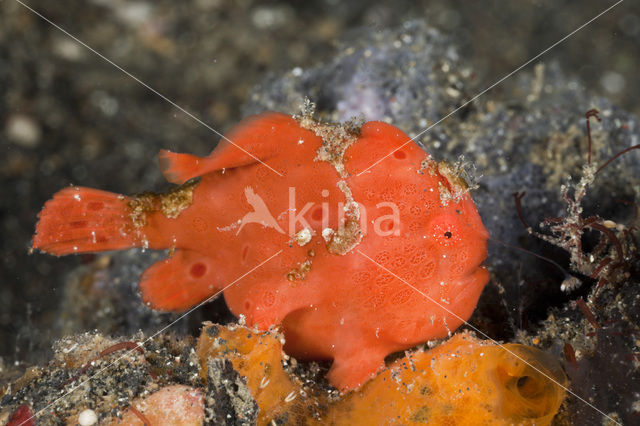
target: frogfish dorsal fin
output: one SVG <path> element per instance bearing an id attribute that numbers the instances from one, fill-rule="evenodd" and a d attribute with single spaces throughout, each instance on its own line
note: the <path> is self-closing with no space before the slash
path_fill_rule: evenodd
<path id="1" fill-rule="evenodd" d="M 189 154 L 174 153 L 163 149 L 159 155 L 161 169 L 167 180 L 173 183 L 181 184 L 190 179 L 218 170 L 243 166 L 262 161 L 266 161 L 276 155 L 283 146 L 283 141 L 296 135 L 305 132 L 291 116 L 285 114 L 273 112 L 266 112 L 248 117 L 230 129 L 218 145 L 208 157 L 200 157 Z"/>
<path id="2" fill-rule="evenodd" d="M 154 309 L 165 311 L 184 311 L 200 303 L 220 290 L 215 278 L 214 263 L 211 259 L 191 250 L 179 249 L 170 257 L 155 263 L 144 272 L 139 283 L 143 301 Z"/>

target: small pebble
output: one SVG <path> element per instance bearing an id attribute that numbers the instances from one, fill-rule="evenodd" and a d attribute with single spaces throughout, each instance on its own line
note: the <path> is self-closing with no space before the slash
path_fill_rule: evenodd
<path id="1" fill-rule="evenodd" d="M 616 72 L 612 71 L 606 71 L 600 79 L 600 83 L 607 92 L 611 94 L 616 94 L 620 93 L 624 90 L 626 83 L 624 76 Z"/>
<path id="2" fill-rule="evenodd" d="M 88 426 L 96 424 L 98 419 L 96 414 L 95 411 L 94 411 L 90 409 L 86 409 L 79 414 L 78 421 L 79 425 L 84 426 Z"/>
<path id="3" fill-rule="evenodd" d="M 75 41 L 65 36 L 58 36 L 53 42 L 53 52 L 64 59 L 72 61 L 77 61 L 81 59 L 85 53 L 84 47 Z"/>
<path id="4" fill-rule="evenodd" d="M 41 129 L 37 122 L 29 116 L 22 114 L 14 114 L 7 120 L 6 129 L 6 134 L 11 141 L 26 148 L 34 148 L 39 144 L 41 135 Z"/>

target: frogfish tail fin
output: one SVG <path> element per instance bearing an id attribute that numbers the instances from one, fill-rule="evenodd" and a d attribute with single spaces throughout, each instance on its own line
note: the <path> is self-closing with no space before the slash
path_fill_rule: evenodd
<path id="1" fill-rule="evenodd" d="M 133 229 L 130 216 L 131 211 L 128 205 L 129 198 L 114 193 L 83 187 L 72 186 L 59 191 L 44 206 L 40 212 L 32 247 L 56 255 L 61 255 L 123 249 L 138 246 L 140 239 L 137 231 Z"/>
<path id="2" fill-rule="evenodd" d="M 176 153 L 166 150 L 161 150 L 159 154 L 160 166 L 162 173 L 169 182 L 177 184 L 182 184 L 191 179 L 200 176 L 202 172 L 201 162 L 205 159 L 191 154 Z"/>

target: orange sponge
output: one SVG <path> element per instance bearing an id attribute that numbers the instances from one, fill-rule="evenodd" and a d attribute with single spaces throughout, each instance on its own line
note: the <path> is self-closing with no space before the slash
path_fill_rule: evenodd
<path id="1" fill-rule="evenodd" d="M 357 392 L 350 394 L 332 407 L 327 420 L 350 425 L 359 422 L 371 424 L 379 423 L 381 419 L 396 419 L 403 424 L 427 423 L 435 425 L 467 425 L 471 424 L 496 425 L 548 425 L 557 412 L 564 398 L 567 380 L 558 363 L 542 351 L 524 345 L 512 344 L 500 346 L 477 339 L 466 333 L 460 333 L 431 351 L 410 354 L 396 362 Z"/>
<path id="2" fill-rule="evenodd" d="M 228 327 L 209 325 L 203 332 L 198 345 L 198 352 L 204 371 L 208 358 L 225 357 L 231 360 L 236 371 L 247 378 L 247 384 L 260 408 L 258 423 L 263 424 L 286 417 L 295 424 L 387 424 L 392 421 L 401 424 L 464 425 L 549 425 L 564 399 L 567 380 L 560 366 L 551 356 L 535 348 L 517 344 L 498 345 L 478 339 L 465 332 L 459 333 L 432 350 L 414 352 L 396 361 L 357 391 L 350 392 L 338 400 L 329 402 L 326 392 L 314 392 L 301 386 L 300 381 L 292 377 L 283 369 L 281 361 L 282 349 L 281 335 L 271 332 L 256 333 L 242 326 Z"/>
<path id="3" fill-rule="evenodd" d="M 293 406 L 299 405 L 302 399 L 300 392 L 302 388 L 301 382 L 290 376 L 283 370 L 282 361 L 284 354 L 282 350 L 283 336 L 275 331 L 259 332 L 240 326 L 222 326 L 209 324 L 204 329 L 198 342 L 197 353 L 201 361 L 201 376 L 203 380 L 207 380 L 207 361 L 214 358 L 223 357 L 231 361 L 235 370 L 247 379 L 247 385 L 259 407 L 258 424 L 266 424 L 291 410 Z"/>

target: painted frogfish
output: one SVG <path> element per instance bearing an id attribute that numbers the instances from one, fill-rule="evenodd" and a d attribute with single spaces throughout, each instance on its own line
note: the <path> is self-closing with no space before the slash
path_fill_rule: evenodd
<path id="1" fill-rule="evenodd" d="M 56 255 L 145 247 L 153 249 L 170 249 L 168 258 L 157 262 L 143 273 L 139 285 L 143 301 L 153 308 L 166 311 L 184 311 L 222 291 L 232 313 L 245 316 L 247 324 L 264 330 L 278 324 L 286 337 L 285 352 L 300 359 L 334 360 L 327 377 L 333 385 L 344 391 L 359 387 L 384 365 L 384 356 L 432 339 L 445 337 L 469 318 L 489 277 L 483 265 L 488 236 L 458 168 L 435 160 L 395 126 L 380 122 L 333 124 L 314 120 L 310 113 L 297 116 L 268 112 L 247 118 L 230 130 L 207 158 L 161 150 L 159 163 L 167 180 L 179 185 L 165 194 L 145 193 L 130 197 L 75 185 L 57 192 L 40 213 L 32 247 Z"/>

